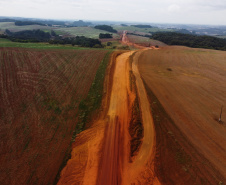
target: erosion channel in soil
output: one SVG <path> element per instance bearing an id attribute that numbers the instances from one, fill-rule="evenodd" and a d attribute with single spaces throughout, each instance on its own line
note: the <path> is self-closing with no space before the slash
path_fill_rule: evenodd
<path id="1" fill-rule="evenodd" d="M 144 50 L 124 52 L 116 57 L 112 57 L 106 81 L 108 83 L 105 96 L 103 102 L 101 115 L 98 120 L 94 121 L 90 128 L 78 135 L 76 139 L 72 153 L 72 157 L 68 162 L 66 166 L 61 173 L 61 177 L 58 184 L 96 184 L 101 185 L 106 184 L 110 185 L 127 184 L 160 184 L 154 173 L 154 165 L 153 161 L 155 152 L 155 137 L 154 126 L 149 103 L 146 92 L 137 67 L 137 63 L 139 56 Z M 142 129 L 135 125 L 134 121 L 138 123 Z M 138 106 L 138 112 L 135 111 L 136 106 Z M 138 118 L 140 116 L 140 122 Z"/>

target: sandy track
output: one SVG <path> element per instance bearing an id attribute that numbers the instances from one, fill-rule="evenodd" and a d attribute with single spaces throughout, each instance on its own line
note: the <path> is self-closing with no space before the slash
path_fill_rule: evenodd
<path id="1" fill-rule="evenodd" d="M 128 130 L 129 114 L 128 116 L 129 105 L 128 103 L 130 98 L 128 95 L 128 91 L 130 83 L 129 81 L 128 60 L 129 56 L 134 52 L 127 52 L 117 57 L 115 71 L 113 79 L 113 83 L 111 95 L 110 104 L 107 117 L 108 117 L 105 133 L 105 144 L 103 150 L 103 154 L 102 159 L 100 163 L 100 169 L 97 181 L 97 184 L 109 184 L 107 185 L 121 184 L 122 180 L 121 172 L 122 172 L 124 165 L 124 160 L 128 154 L 128 147 L 126 146 L 129 141 Z"/>

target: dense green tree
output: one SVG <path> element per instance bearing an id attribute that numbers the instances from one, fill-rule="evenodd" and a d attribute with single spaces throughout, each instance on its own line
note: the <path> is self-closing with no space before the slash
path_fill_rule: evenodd
<path id="1" fill-rule="evenodd" d="M 101 33 L 100 32 L 99 37 L 100 39 L 109 38 L 113 38 L 112 34 L 106 33 L 107 34 Z"/>
<path id="2" fill-rule="evenodd" d="M 117 33 L 117 30 L 113 29 L 113 27 L 106 25 L 98 25 L 94 27 L 94 28 L 98 29 L 103 30 L 114 33 Z"/>
<path id="3" fill-rule="evenodd" d="M 190 34 L 186 34 L 171 32 L 161 32 L 153 34 L 151 38 L 157 40 L 161 41 L 169 45 L 180 45 L 197 48 L 204 48 L 222 50 L 226 50 L 226 40 L 210 36 L 199 36 Z"/>

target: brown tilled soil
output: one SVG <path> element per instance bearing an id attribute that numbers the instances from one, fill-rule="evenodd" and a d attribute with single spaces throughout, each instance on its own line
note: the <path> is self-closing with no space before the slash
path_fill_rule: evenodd
<path id="1" fill-rule="evenodd" d="M 167 45 L 162 42 L 157 40 L 154 40 L 147 37 L 145 37 L 134 35 L 127 34 L 128 40 L 132 43 L 140 45 L 146 47 L 154 46 L 158 45 L 160 47 L 166 46 Z"/>
<path id="2" fill-rule="evenodd" d="M 85 98 L 94 79 L 97 70 L 107 51 L 95 50 L 41 50 L 13 48 L 0 48 L 0 165 L 0 185 L 7 185 L 42 184 L 52 184 L 61 165 L 66 152 L 69 148 L 74 128 L 76 124 L 77 110 L 80 101 Z"/>
<path id="3" fill-rule="evenodd" d="M 139 69 L 146 87 L 153 114 L 156 133 L 156 145 L 155 172 L 162 184 L 222 184 L 226 182 L 226 131 L 225 127 L 226 121 L 226 115 L 223 109 L 222 119 L 223 123 L 218 122 L 221 106 L 226 104 L 226 52 L 220 51 L 200 49 L 194 49 L 174 46 L 163 48 L 159 50 L 150 50 L 143 52 L 139 60 Z"/>

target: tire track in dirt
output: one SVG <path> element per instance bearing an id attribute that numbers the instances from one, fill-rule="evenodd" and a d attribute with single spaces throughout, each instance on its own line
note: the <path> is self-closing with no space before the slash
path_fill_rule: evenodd
<path id="1" fill-rule="evenodd" d="M 113 78 L 113 83 L 111 95 L 109 108 L 107 116 L 108 118 L 107 124 L 105 132 L 105 143 L 103 148 L 103 152 L 102 159 L 100 163 L 100 168 L 98 177 L 97 184 L 105 184 L 112 185 L 121 184 L 122 180 L 122 173 L 127 156 L 128 156 L 129 150 L 128 146 L 126 146 L 129 141 L 128 126 L 129 120 L 129 116 L 128 114 L 130 98 L 133 98 L 133 96 L 129 95 L 129 91 L 128 91 L 130 83 L 129 78 L 129 71 L 128 69 L 129 65 L 128 61 L 129 57 L 133 52 L 127 52 L 117 57 L 116 62 L 115 72 Z"/>
<path id="2" fill-rule="evenodd" d="M 135 51 L 122 54 L 116 60 L 116 66 L 114 76 L 110 104 L 108 114 L 107 126 L 105 132 L 105 141 L 102 158 L 100 164 L 97 182 L 98 185 L 106 184 L 110 185 L 123 184 L 127 185 L 135 183 L 147 183 L 140 176 L 141 172 L 146 171 L 147 163 L 153 160 L 155 152 L 155 136 L 154 125 L 146 92 L 137 67 L 138 60 L 140 55 L 144 50 L 140 50 L 135 54 L 132 69 L 136 79 L 136 83 L 142 115 L 142 120 L 144 128 L 144 137 L 139 151 L 133 163 L 129 163 L 129 151 L 130 147 L 129 145 L 130 137 L 128 131 L 130 116 L 129 111 L 136 95 L 132 94 L 130 90 L 129 67 L 129 58 Z M 154 163 L 151 167 L 152 171 L 149 175 L 149 179 L 151 179 L 151 184 L 160 184 L 154 173 Z"/>
<path id="3" fill-rule="evenodd" d="M 64 171 L 64 175 L 69 184 L 71 178 L 74 182 L 86 185 L 92 184 L 103 185 L 113 185 L 160 184 L 154 173 L 153 160 L 155 152 L 155 137 L 153 121 L 145 89 L 137 67 L 137 63 L 140 55 L 144 50 L 140 50 L 138 51 L 129 51 L 120 55 L 113 61 L 115 65 L 112 84 L 110 84 L 111 90 L 109 93 L 110 97 L 109 106 L 105 106 L 104 109 L 108 109 L 108 111 L 102 110 L 106 114 L 99 120 L 94 122 L 93 127 L 80 134 L 80 137 L 88 137 L 94 135 L 86 140 L 84 144 L 85 149 L 77 152 L 79 155 L 84 154 L 88 157 L 83 161 L 76 162 L 77 165 L 84 164 L 79 173 L 80 175 L 78 179 L 76 178 L 75 174 L 71 173 L 71 169 L 68 168 L 68 172 Z M 130 140 L 132 139 L 129 133 L 129 124 L 131 120 L 131 112 L 136 96 L 138 96 L 140 106 L 142 114 L 142 120 L 144 127 L 144 137 L 139 151 L 133 162 L 130 161 Z M 130 77 L 131 67 L 129 62 L 130 58 L 135 53 L 136 53 L 134 57 L 133 72 L 135 76 L 138 93 L 136 94 L 130 90 L 131 81 Z M 66 174 L 70 172 L 70 177 Z M 152 166 L 149 165 L 151 160 Z M 73 168 L 78 168 L 78 166 L 75 167 L 71 166 Z M 64 185 L 68 183 L 60 183 Z"/>

